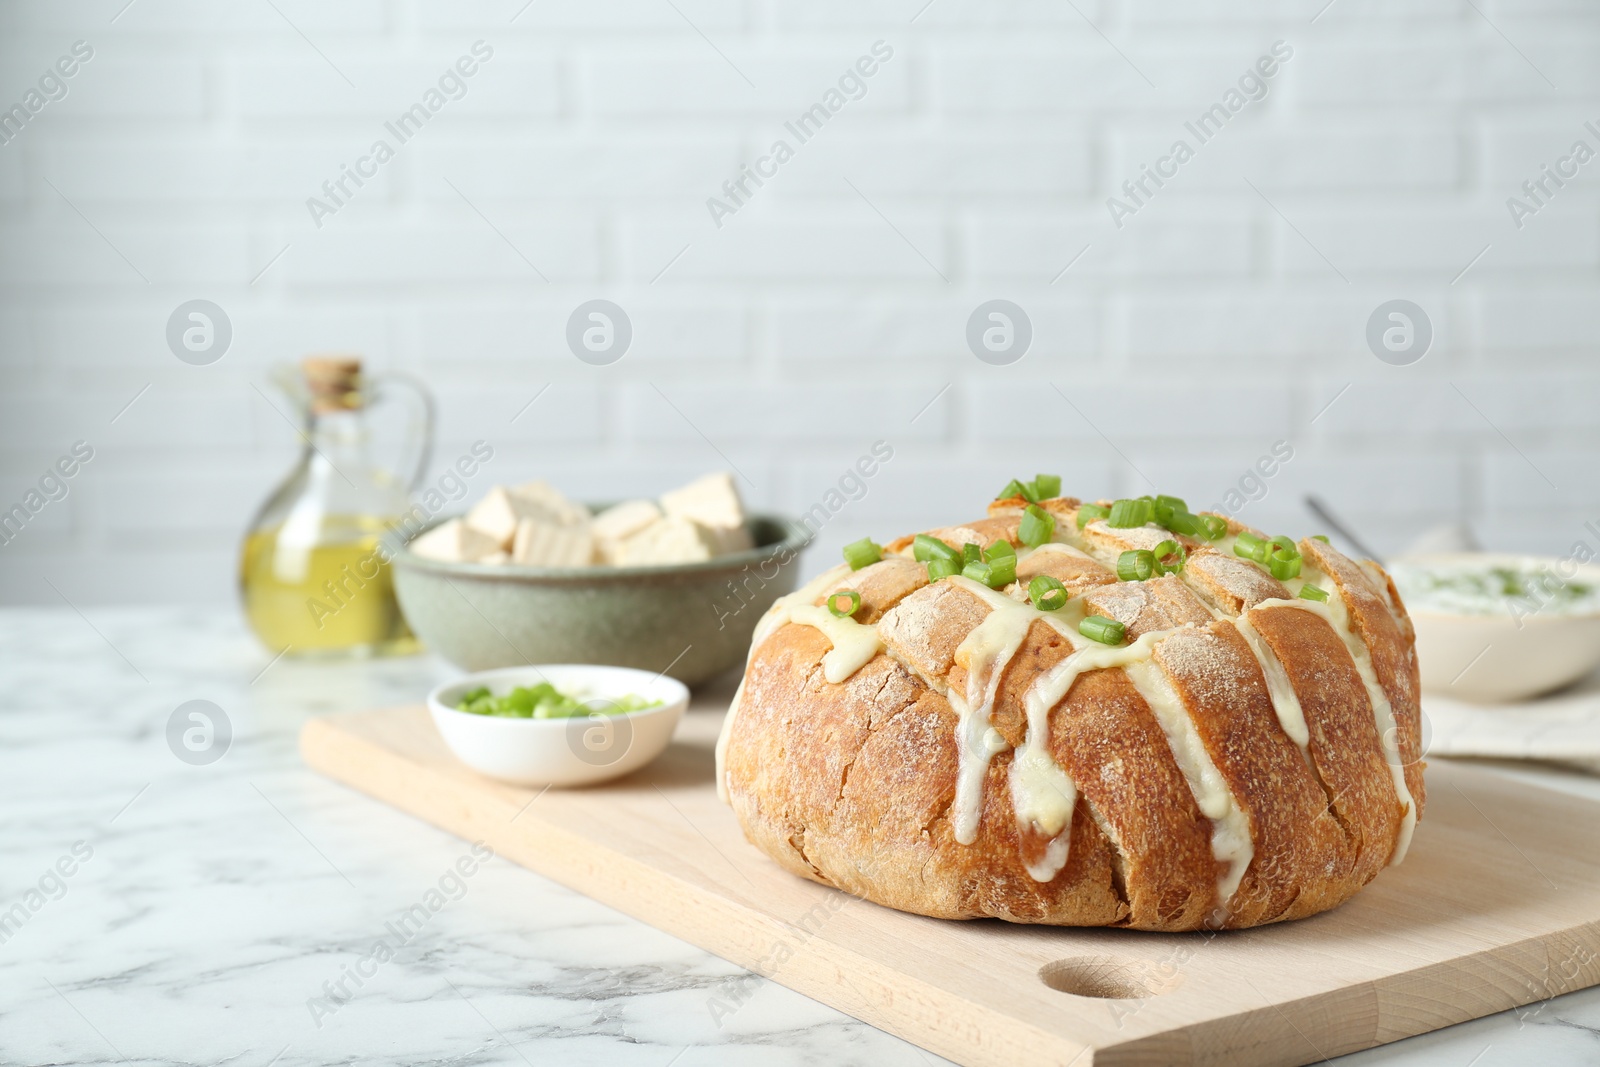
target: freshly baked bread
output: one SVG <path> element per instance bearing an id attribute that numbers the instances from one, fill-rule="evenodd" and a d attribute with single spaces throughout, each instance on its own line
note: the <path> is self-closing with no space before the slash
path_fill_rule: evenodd
<path id="1" fill-rule="evenodd" d="M 954 550 L 971 543 L 999 558 L 1014 548 L 1016 580 L 996 588 L 962 574 L 931 580 L 911 537 L 886 545 L 878 562 L 835 568 L 775 605 L 757 628 L 748 664 L 718 745 L 718 784 L 751 842 L 789 871 L 891 907 L 928 916 L 1169 931 L 1245 927 L 1308 916 L 1339 905 L 1405 853 L 1424 803 L 1417 668 L 1411 625 L 1394 587 L 1377 564 L 1353 562 L 1317 539 L 1279 542 L 1261 562 L 1243 556 L 1264 536 L 1229 520 L 1182 514 L 1172 527 L 1110 526 L 1104 500 L 1083 514 L 1075 498 L 1040 499 L 1031 529 L 1024 525 L 1028 498 L 995 501 L 985 519 L 931 533 Z M 1050 588 L 1052 578 L 1070 595 L 1064 606 L 1044 611 L 1029 602 Z M 1118 580 L 1118 563 L 1135 573 L 1157 559 L 1147 580 Z"/>

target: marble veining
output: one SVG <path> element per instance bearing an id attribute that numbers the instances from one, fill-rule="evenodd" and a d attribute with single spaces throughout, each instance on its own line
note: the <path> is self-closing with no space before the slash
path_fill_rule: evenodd
<path id="1" fill-rule="evenodd" d="M 0 910 L 37 894 L 25 920 L 0 936 L 0 1063 L 301 1065 L 323 1063 L 701 1065 L 939 1064 L 945 1060 L 764 979 L 750 979 L 756 993 L 718 1024 L 708 1005 L 742 969 L 496 857 L 451 884 L 446 904 L 406 937 L 392 927 L 472 846 L 305 770 L 295 749 L 298 727 L 313 713 L 412 702 L 452 670 L 430 656 L 340 664 L 270 660 L 229 612 L 172 609 L 0 610 Z M 1338 1060 L 1350 1064 L 1467 1065 L 1600 1062 L 1600 991 L 1588 990 Z M 178 703 L 207 699 L 226 710 L 235 734 L 228 754 L 210 766 L 184 765 L 166 747 L 166 720 Z M 352 972 L 386 938 L 394 951 Z M 1520 771 L 1559 786 L 1560 775 Z"/>

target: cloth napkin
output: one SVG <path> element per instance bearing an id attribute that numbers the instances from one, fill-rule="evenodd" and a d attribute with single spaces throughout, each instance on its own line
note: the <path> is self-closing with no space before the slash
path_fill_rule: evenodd
<path id="1" fill-rule="evenodd" d="M 1551 695 L 1513 704 L 1475 704 L 1425 693 L 1422 698 L 1424 750 L 1427 755 L 1532 759 L 1556 762 L 1600 776 L 1600 671 Z"/>

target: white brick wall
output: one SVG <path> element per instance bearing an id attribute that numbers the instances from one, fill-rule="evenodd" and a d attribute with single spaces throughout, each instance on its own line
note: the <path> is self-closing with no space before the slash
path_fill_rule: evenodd
<path id="1" fill-rule="evenodd" d="M 276 0 L 276 5 L 185 0 L 11 0 L 0 6 L 0 108 L 10 108 L 79 39 L 96 53 L 0 152 L 0 511 L 78 439 L 96 456 L 14 541 L 0 546 L 0 601 L 53 602 L 47 578 L 80 603 L 226 600 L 243 523 L 296 453 L 291 430 L 267 401 L 272 366 L 314 350 L 360 350 L 374 367 L 423 375 L 439 395 L 442 461 L 481 436 L 498 446 L 490 478 L 546 477 L 585 497 L 648 493 L 731 460 L 755 506 L 803 512 L 879 437 L 896 455 L 825 531 L 811 569 L 866 532 L 882 537 L 971 513 L 1010 475 L 1059 470 L 1068 489 L 1096 496 L 1161 487 L 1211 505 L 1280 437 L 1296 452 L 1244 516 L 1276 528 L 1308 530 L 1301 495 L 1320 492 L 1387 551 L 1436 523 L 1466 520 L 1490 546 L 1561 552 L 1600 511 L 1600 162 L 1591 163 L 1519 230 L 1504 201 L 1600 122 L 1600 8 L 1571 0 L 1132 0 L 657 0 Z M 1105 205 L 1280 38 L 1295 49 L 1267 87 L 1119 230 Z M 480 38 L 495 50 L 453 99 L 334 215 L 314 225 L 305 205 Z M 854 98 L 720 228 L 705 205 L 881 38 L 895 49 Z M 1436 330 L 1433 351 L 1413 367 L 1380 364 L 1363 341 L 1369 313 L 1397 296 L 1422 303 Z M 592 368 L 567 352 L 563 329 L 573 307 L 600 296 L 627 308 L 636 338 L 620 363 Z M 1033 348 L 1013 367 L 980 364 L 963 339 L 972 308 L 997 296 L 1022 304 L 1033 321 Z M 163 339 L 168 314 L 193 297 L 222 304 L 236 332 L 227 357 L 207 368 L 180 364 Z"/>

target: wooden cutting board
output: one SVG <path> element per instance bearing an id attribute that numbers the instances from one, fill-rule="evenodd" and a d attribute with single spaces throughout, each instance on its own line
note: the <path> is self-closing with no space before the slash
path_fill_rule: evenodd
<path id="1" fill-rule="evenodd" d="M 667 753 L 640 773 L 601 787 L 541 792 L 486 781 L 453 759 L 420 706 L 312 719 L 302 731 L 301 750 L 311 767 L 469 840 L 485 840 L 501 855 L 637 918 L 957 1062 L 984 1067 L 1197 1064 L 1238 1065 L 1310 1063 L 1600 983 L 1600 804 L 1519 784 L 1483 771 L 1437 763 L 1428 771 L 1428 807 L 1405 865 L 1386 871 L 1348 905 L 1316 918 L 1247 931 L 1173 935 L 934 920 L 896 912 L 786 874 L 745 841 L 732 813 L 715 796 L 713 746 L 720 713 L 688 713 Z M 731 979 L 708 1003 L 712 1014 L 733 1013 L 759 983 Z"/>

